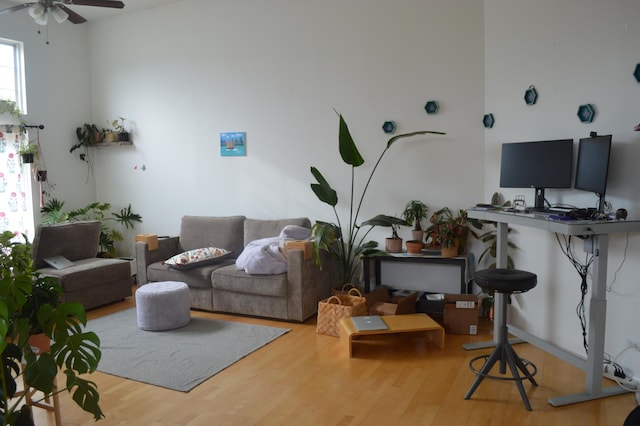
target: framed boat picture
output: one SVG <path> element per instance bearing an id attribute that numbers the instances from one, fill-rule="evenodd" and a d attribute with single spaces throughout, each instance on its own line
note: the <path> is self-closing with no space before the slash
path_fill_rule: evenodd
<path id="1" fill-rule="evenodd" d="M 225 132 L 220 134 L 220 152 L 221 156 L 246 156 L 246 132 Z"/>

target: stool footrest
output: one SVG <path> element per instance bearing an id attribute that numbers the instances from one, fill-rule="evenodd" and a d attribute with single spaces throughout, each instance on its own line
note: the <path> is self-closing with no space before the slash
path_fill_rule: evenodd
<path id="1" fill-rule="evenodd" d="M 469 366 L 472 371 L 477 375 L 487 378 L 498 380 L 508 380 L 512 381 L 519 380 L 532 379 L 537 373 L 537 367 L 531 361 L 521 358 L 520 359 L 525 369 L 522 376 L 518 377 L 508 376 L 501 376 L 484 373 L 480 370 L 476 369 L 473 365 L 475 362 L 481 359 L 484 359 L 486 364 L 486 362 L 490 356 L 489 354 L 487 355 L 482 355 L 474 358 L 469 362 Z M 533 367 L 533 371 L 529 371 L 529 367 Z"/>

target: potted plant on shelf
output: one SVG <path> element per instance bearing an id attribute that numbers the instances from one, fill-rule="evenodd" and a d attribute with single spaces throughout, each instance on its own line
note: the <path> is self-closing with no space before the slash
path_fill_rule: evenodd
<path id="1" fill-rule="evenodd" d="M 402 247 L 403 239 L 399 236 L 398 232 L 401 225 L 409 226 L 406 221 L 401 221 L 405 223 L 395 223 L 391 225 L 392 235 L 391 237 L 385 239 L 385 250 L 390 253 L 395 253 L 402 252 Z"/>
<path id="2" fill-rule="evenodd" d="M 41 210 L 44 218 L 42 223 L 49 224 L 69 221 L 90 220 L 99 220 L 101 223 L 101 229 L 99 242 L 98 255 L 102 257 L 112 258 L 117 256 L 117 251 L 114 243 L 124 240 L 124 235 L 118 230 L 106 224 L 113 222 L 127 229 L 133 229 L 135 226 L 135 222 L 142 223 L 142 216 L 132 211 L 131 205 L 124 207 L 118 212 L 110 212 L 112 204 L 108 203 L 93 202 L 83 208 L 67 212 L 63 212 L 64 201 L 51 198 Z"/>
<path id="3" fill-rule="evenodd" d="M 17 119 L 19 128 L 21 133 L 24 133 L 26 129 L 26 122 L 23 115 L 16 102 L 9 99 L 0 98 L 0 115 L 5 113 L 16 118 Z"/>
<path id="4" fill-rule="evenodd" d="M 335 283 L 340 287 L 347 283 L 351 283 L 360 263 L 360 257 L 377 252 L 377 241 L 365 241 L 368 234 L 374 226 L 389 226 L 400 223 L 401 219 L 384 215 L 380 215 L 370 220 L 359 223 L 359 216 L 363 201 L 372 178 L 377 168 L 387 151 L 399 140 L 426 134 L 435 134 L 442 135 L 446 133 L 429 131 L 420 131 L 397 135 L 388 140 L 386 145 L 374 166 L 358 200 L 354 191 L 355 185 L 355 169 L 365 163 L 349 131 L 347 124 L 342 115 L 339 113 L 339 152 L 344 163 L 351 167 L 351 179 L 348 221 L 342 222 L 337 210 L 338 198 L 337 193 L 317 168 L 312 166 L 311 173 L 318 183 L 311 183 L 311 189 L 320 201 L 333 207 L 336 223 L 316 222 L 311 230 L 314 241 L 314 251 L 316 259 L 319 263 L 319 250 L 324 250 L 338 260 L 342 283 Z M 360 231 L 365 232 L 361 237 Z"/>
<path id="5" fill-rule="evenodd" d="M 76 132 L 77 143 L 72 146 L 68 152 L 72 153 L 80 148 L 81 150 L 78 155 L 81 160 L 87 163 L 91 170 L 91 160 L 89 154 L 88 148 L 101 143 L 104 137 L 104 131 L 98 128 L 96 124 L 84 123 L 83 126 L 77 127 Z"/>
<path id="6" fill-rule="evenodd" d="M 112 121 L 112 126 L 114 130 L 117 135 L 117 142 L 129 142 L 130 140 L 129 132 L 124 128 L 124 123 L 126 119 L 123 117 L 119 117 Z"/>
<path id="7" fill-rule="evenodd" d="M 30 405 L 25 393 L 38 390 L 48 397 L 65 389 L 72 394 L 72 399 L 84 410 L 94 415 L 95 421 L 104 417 L 99 404 L 99 396 L 96 384 L 81 376 L 96 371 L 101 355 L 99 338 L 95 333 L 82 331 L 86 323 L 86 315 L 81 303 L 59 303 L 59 297 L 62 291 L 52 278 L 42 276 L 34 270 L 31 255 L 31 246 L 24 235 L 24 243 L 14 241 L 15 234 L 7 230 L 0 235 L 0 349 L 2 364 L 0 371 L 0 420 L 4 424 L 34 425 Z M 45 343 L 52 343 L 48 349 L 45 344 L 44 351 L 36 354 L 32 348 L 35 335 L 44 335 Z M 64 372 L 65 380 L 56 384 L 56 377 L 59 372 Z M 17 380 L 24 381 L 24 391 L 17 391 Z"/>
<path id="8" fill-rule="evenodd" d="M 412 231 L 412 240 L 407 241 L 407 252 L 415 254 L 420 253 L 424 245 L 424 232 L 422 229 L 421 221 L 427 217 L 428 208 L 426 204 L 418 200 L 412 200 L 407 203 L 403 212 L 404 218 L 410 226 L 413 225 L 414 227 Z"/>
<path id="9" fill-rule="evenodd" d="M 477 238 L 477 234 L 470 228 L 482 229 L 482 223 L 478 220 L 468 218 L 466 210 L 459 210 L 456 217 L 448 207 L 444 207 L 433 214 L 430 219 L 431 224 L 426 232 L 434 236 L 441 247 L 441 252 L 443 257 L 454 257 L 464 252 L 469 234 Z"/>

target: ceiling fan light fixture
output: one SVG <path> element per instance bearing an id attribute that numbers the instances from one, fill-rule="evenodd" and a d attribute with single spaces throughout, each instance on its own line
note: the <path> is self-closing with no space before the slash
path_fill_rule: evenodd
<path id="1" fill-rule="evenodd" d="M 57 5 L 51 9 L 51 12 L 57 22 L 61 24 L 67 20 L 69 16 L 62 8 Z"/>
<path id="2" fill-rule="evenodd" d="M 48 16 L 46 8 L 42 3 L 36 3 L 31 6 L 28 11 L 29 15 L 34 19 L 37 24 L 42 25 L 46 25 L 48 20 Z"/>

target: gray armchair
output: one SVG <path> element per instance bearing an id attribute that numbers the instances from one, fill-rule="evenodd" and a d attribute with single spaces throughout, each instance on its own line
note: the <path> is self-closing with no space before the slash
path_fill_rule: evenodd
<path id="1" fill-rule="evenodd" d="M 63 289 L 62 302 L 80 302 L 86 310 L 121 300 L 132 295 L 132 289 L 133 281 L 129 262 L 121 259 L 96 258 L 100 232 L 100 221 L 80 221 L 50 225 L 40 225 L 36 230 L 33 245 L 33 254 L 34 266 L 42 275 L 56 278 L 59 284 Z M 72 266 L 58 270 L 46 263 L 44 259 L 59 255 L 63 256 L 72 262 Z"/>

